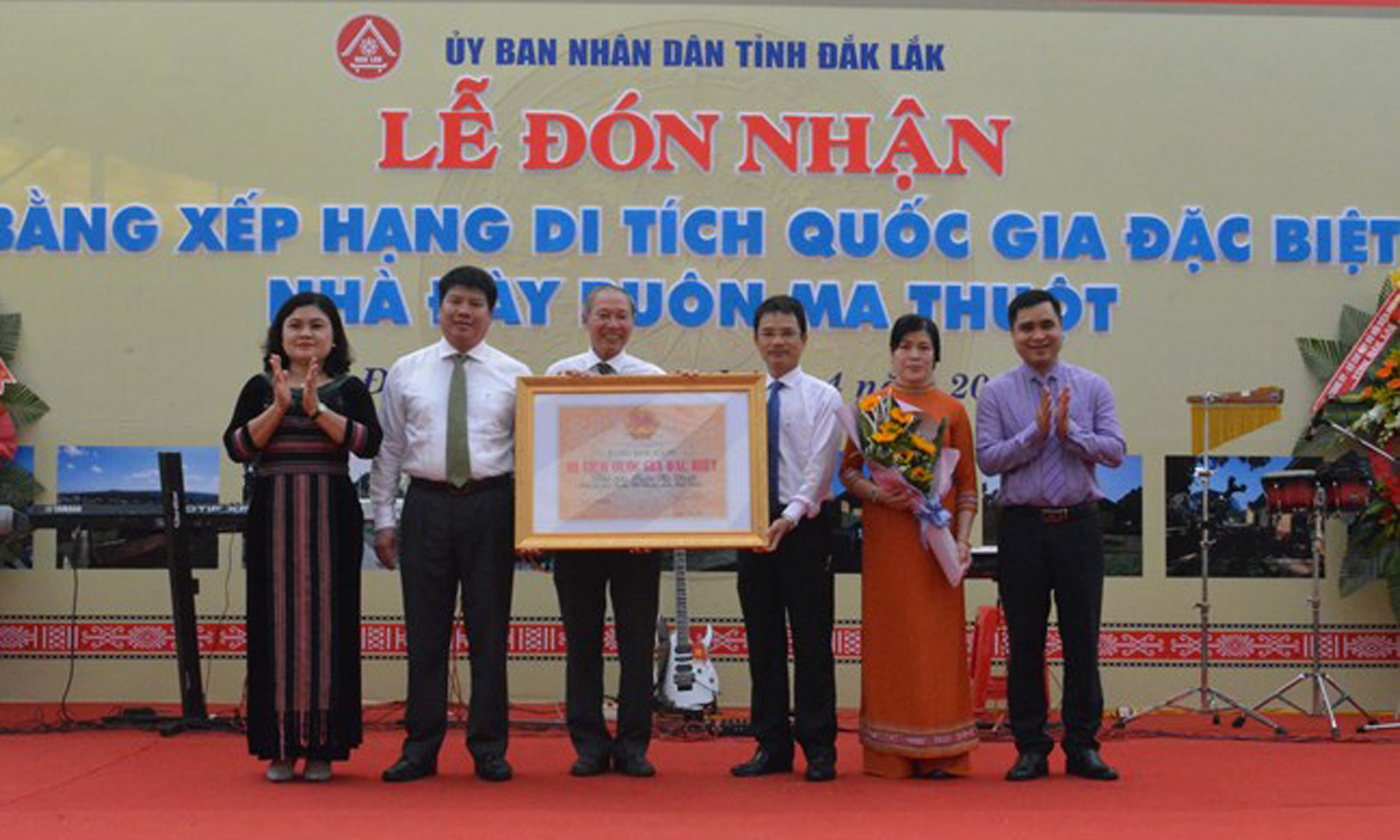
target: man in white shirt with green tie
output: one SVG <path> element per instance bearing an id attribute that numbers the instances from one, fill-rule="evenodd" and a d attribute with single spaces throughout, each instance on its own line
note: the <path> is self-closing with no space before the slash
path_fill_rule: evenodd
<path id="1" fill-rule="evenodd" d="M 510 780 L 513 771 L 505 758 L 508 730 L 507 645 L 514 569 L 513 526 L 514 417 L 516 378 L 530 374 L 529 367 L 485 343 L 498 293 L 494 279 L 478 267 L 462 266 L 443 275 L 438 286 L 440 341 L 397 360 L 386 377 L 379 413 L 385 439 L 370 475 L 378 558 L 388 568 L 400 564 L 408 648 L 407 736 L 399 760 L 382 773 L 384 781 L 407 782 L 436 774 L 438 753 L 447 729 L 448 661 L 459 590 L 470 649 L 471 692 L 467 740 L 478 777 L 489 782 Z M 411 478 L 401 522 L 395 522 L 394 501 L 401 473 Z"/>

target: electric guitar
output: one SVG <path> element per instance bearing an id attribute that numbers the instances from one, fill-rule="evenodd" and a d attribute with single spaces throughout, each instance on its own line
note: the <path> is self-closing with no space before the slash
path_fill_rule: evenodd
<path id="1" fill-rule="evenodd" d="M 716 711 L 719 692 L 718 676 L 708 652 L 714 633 L 712 626 L 708 626 L 702 640 L 696 641 L 691 638 L 687 603 L 686 550 L 680 548 L 674 552 L 674 570 L 676 609 L 675 631 L 668 633 L 665 618 L 660 619 L 658 625 L 658 637 L 662 642 L 656 690 L 657 700 L 662 707 L 685 712 Z"/>

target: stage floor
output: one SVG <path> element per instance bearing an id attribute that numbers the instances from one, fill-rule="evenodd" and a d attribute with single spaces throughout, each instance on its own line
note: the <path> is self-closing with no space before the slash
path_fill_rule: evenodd
<path id="1" fill-rule="evenodd" d="M 1130 838 L 1394 838 L 1400 823 L 1400 730 L 1354 735 L 1357 719 L 1347 718 L 1342 741 L 1331 742 L 1319 721 L 1294 714 L 1278 718 L 1293 734 L 1280 740 L 1255 723 L 1239 730 L 1190 714 L 1159 714 L 1106 734 L 1104 756 L 1125 775 L 1117 784 L 1066 778 L 1056 755 L 1050 779 L 1015 785 L 1000 780 L 1015 755 L 1011 743 L 995 738 L 974 754 L 975 775 L 970 779 L 888 781 L 860 775 L 860 747 L 850 730 L 840 736 L 839 778 L 831 784 L 808 784 L 797 774 L 741 780 L 730 777 L 728 767 L 749 757 L 752 742 L 741 737 L 657 738 L 650 754 L 660 773 L 652 780 L 610 776 L 576 780 L 566 773 L 573 754 L 564 732 L 541 721 L 538 709 L 512 716 L 530 724 L 513 733 L 509 756 L 517 778 L 506 784 L 483 783 L 473 777 L 460 730 L 451 732 L 436 779 L 387 786 L 377 776 L 398 754 L 399 734 L 386 726 L 371 727 L 364 744 L 327 784 L 268 784 L 261 778 L 263 766 L 247 756 L 242 735 L 199 733 L 168 737 L 145 731 L 112 730 L 0 735 L 0 837 L 6 840 L 108 838 L 389 838 L 791 837 Z M 0 725 L 12 733 L 55 719 L 53 707 L 0 707 Z M 97 718 L 88 706 L 75 715 Z"/>

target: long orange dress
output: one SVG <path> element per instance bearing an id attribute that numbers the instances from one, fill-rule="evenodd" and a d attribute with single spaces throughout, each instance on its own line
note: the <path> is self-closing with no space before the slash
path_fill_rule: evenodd
<path id="1" fill-rule="evenodd" d="M 921 544 L 916 520 L 910 512 L 868 503 L 863 510 L 862 617 L 862 700 L 859 727 L 866 773 L 895 779 L 938 772 L 963 776 L 971 772 L 970 752 L 978 743 L 972 707 L 965 637 L 964 592 L 949 585 L 936 559 Z M 947 444 L 961 453 L 953 475 L 953 486 L 941 500 L 945 509 L 955 513 L 959 509 L 975 512 L 978 498 L 971 426 L 962 404 L 938 389 L 910 391 L 895 387 L 896 398 L 921 409 L 932 427 L 941 418 L 948 418 Z M 862 469 L 865 461 L 854 443 L 848 441 L 842 467 Z"/>

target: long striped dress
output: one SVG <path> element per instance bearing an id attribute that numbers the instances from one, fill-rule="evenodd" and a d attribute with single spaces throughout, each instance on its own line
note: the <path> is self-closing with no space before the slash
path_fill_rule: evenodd
<path id="1" fill-rule="evenodd" d="M 247 731 L 250 752 L 263 760 L 287 760 L 298 757 L 343 761 L 362 740 L 360 654 L 360 569 L 363 552 L 363 513 L 348 473 L 348 454 L 369 458 L 378 451 L 381 435 L 372 400 L 361 380 L 345 375 L 317 389 L 321 402 L 349 420 L 344 444 L 335 445 L 301 409 L 300 392 L 294 392 L 293 405 L 262 451 L 254 448 L 246 425 L 273 401 L 272 381 L 264 374 L 246 382 L 223 440 L 232 460 L 252 465 L 251 498 L 243 542 L 247 581 L 248 687 Z"/>

